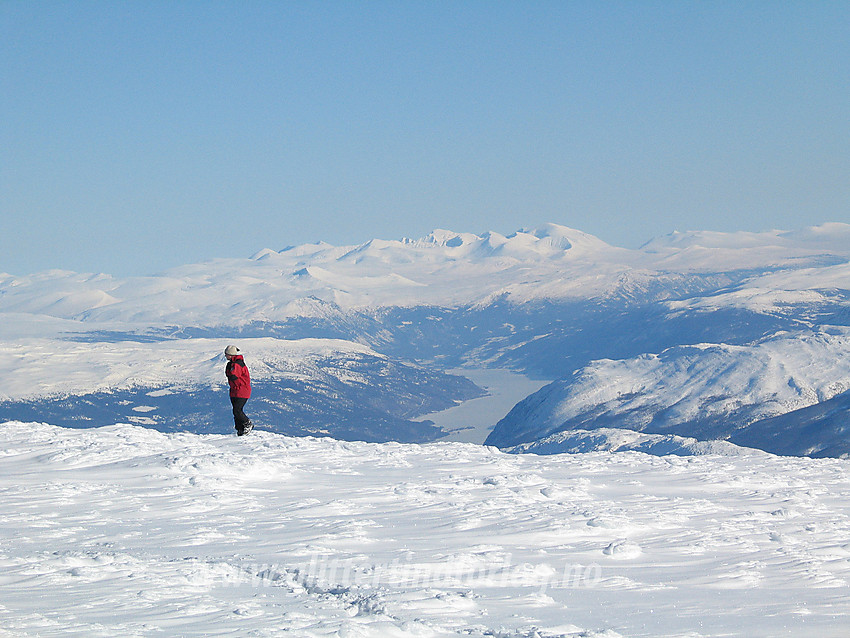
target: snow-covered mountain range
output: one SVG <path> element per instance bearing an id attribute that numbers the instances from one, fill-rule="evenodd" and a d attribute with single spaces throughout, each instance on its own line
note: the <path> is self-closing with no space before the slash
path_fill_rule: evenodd
<path id="1" fill-rule="evenodd" d="M 612 428 L 706 440 L 720 439 L 787 454 L 838 455 L 850 452 L 845 429 L 843 393 L 850 388 L 850 225 L 836 223 L 799 230 L 758 233 L 677 232 L 632 250 L 614 247 L 579 231 L 551 224 L 506 235 L 490 232 L 479 235 L 438 230 L 419 240 L 374 240 L 358 246 L 304 245 L 180 267 L 156 276 L 120 279 L 111 276 L 52 271 L 21 276 L 0 275 L 0 344 L 11 356 L 0 376 L 0 409 L 7 418 L 33 420 L 46 413 L 55 421 L 85 413 L 78 425 L 99 425 L 124 420 L 167 430 L 225 432 L 227 412 L 211 414 L 224 381 L 219 354 L 227 342 L 239 340 L 257 374 L 259 393 L 254 401 L 268 427 L 292 434 L 310 433 L 365 440 L 432 440 L 440 430 L 414 418 L 481 394 L 471 384 L 446 371 L 461 368 L 507 368 L 553 382 L 516 406 L 496 427 L 487 443 L 514 447 L 567 431 L 607 431 Z"/>
<path id="2" fill-rule="evenodd" d="M 850 224 L 831 224 L 796 232 L 740 233 L 676 233 L 650 242 L 638 250 L 618 249 L 580 231 L 550 224 L 534 230 L 517 232 L 507 237 L 494 232 L 477 235 L 438 230 L 421 239 L 395 241 L 373 240 L 362 245 L 337 247 L 322 243 L 257 252 L 251 259 L 224 258 L 169 270 L 159 276 L 119 279 L 110 276 L 51 271 L 24 276 L 0 275 L 0 312 L 44 315 L 87 322 L 117 322 L 142 325 L 227 326 L 308 316 L 323 316 L 329 312 L 429 305 L 450 307 L 489 303 L 500 297 L 518 303 L 540 300 L 611 300 L 690 296 L 747 281 L 740 291 L 719 296 L 718 302 L 730 306 L 759 307 L 764 304 L 811 302 L 821 297 L 814 290 L 830 289 L 846 281 L 850 251 Z M 789 293 L 765 299 L 758 295 L 768 291 Z"/>

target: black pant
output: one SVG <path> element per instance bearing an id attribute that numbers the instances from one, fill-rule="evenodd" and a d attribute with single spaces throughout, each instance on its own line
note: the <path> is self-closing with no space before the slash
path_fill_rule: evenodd
<path id="1" fill-rule="evenodd" d="M 247 398 L 231 397 L 230 399 L 232 404 L 235 427 L 237 431 L 242 431 L 250 420 L 244 413 L 243 409 L 248 399 Z"/>

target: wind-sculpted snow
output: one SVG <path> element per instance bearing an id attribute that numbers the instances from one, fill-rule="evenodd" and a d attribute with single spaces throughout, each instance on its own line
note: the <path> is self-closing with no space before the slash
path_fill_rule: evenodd
<path id="1" fill-rule="evenodd" d="M 760 437 L 758 421 L 828 400 L 850 388 L 850 330 L 836 328 L 831 331 L 776 335 L 749 346 L 736 346 L 712 344 L 674 347 L 657 355 L 645 355 L 629 360 L 605 360 L 594 362 L 568 378 L 554 382 L 520 403 L 494 429 L 486 442 L 503 447 L 526 443 L 561 431 L 619 427 L 642 432 L 690 436 L 705 440 L 746 438 L 748 445 L 771 451 L 775 449 L 771 436 Z M 798 449 L 783 448 L 783 453 L 804 454 L 817 442 L 814 438 Z M 835 453 L 850 453 L 850 440 L 846 440 Z"/>
<path id="2" fill-rule="evenodd" d="M 844 637 L 850 630 L 850 465 L 845 460 L 777 458 L 766 454 L 742 456 L 659 457 L 630 452 L 549 456 L 511 455 L 473 444 L 365 444 L 257 432 L 248 437 L 162 433 L 128 425 L 74 431 L 40 423 L 0 423 L 0 625 L 3 635 L 57 637 L 260 635 L 396 637 L 501 636 L 532 638 L 720 636 L 759 638 L 782 636 Z"/>

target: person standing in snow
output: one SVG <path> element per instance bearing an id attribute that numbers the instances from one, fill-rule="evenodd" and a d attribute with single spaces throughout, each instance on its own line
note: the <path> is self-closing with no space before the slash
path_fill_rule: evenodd
<path id="1" fill-rule="evenodd" d="M 232 404 L 235 426 L 238 435 L 242 436 L 250 432 L 253 426 L 250 420 L 244 413 L 244 407 L 251 394 L 251 385 L 249 372 L 238 347 L 230 345 L 225 348 L 225 356 L 228 361 L 225 372 L 230 388 L 230 399 Z"/>

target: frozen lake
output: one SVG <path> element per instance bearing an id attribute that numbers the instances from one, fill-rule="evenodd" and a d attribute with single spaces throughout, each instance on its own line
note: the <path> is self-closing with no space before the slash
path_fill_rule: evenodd
<path id="1" fill-rule="evenodd" d="M 479 386 L 487 390 L 488 395 L 466 401 L 456 406 L 443 411 L 421 416 L 416 421 L 430 420 L 450 433 L 440 440 L 482 444 L 497 422 L 509 412 L 515 404 L 550 382 L 546 380 L 535 380 L 515 371 L 500 369 L 454 369 L 447 372 L 468 378 Z"/>

